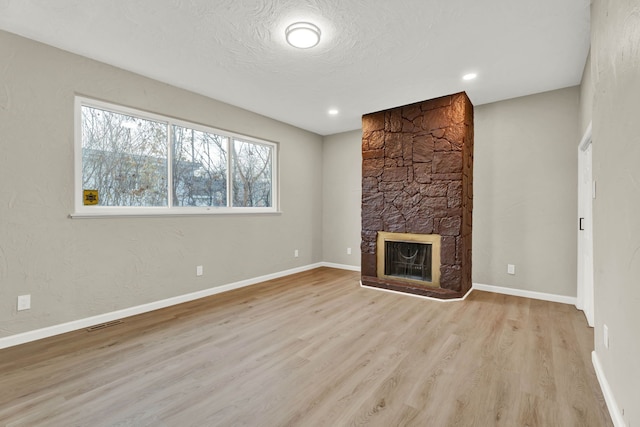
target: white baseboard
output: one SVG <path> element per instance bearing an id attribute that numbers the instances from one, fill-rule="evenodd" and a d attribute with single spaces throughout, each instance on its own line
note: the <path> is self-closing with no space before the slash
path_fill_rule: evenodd
<path id="1" fill-rule="evenodd" d="M 484 291 L 528 298 L 574 305 L 576 304 L 576 297 L 567 296 L 523 290 L 496 286 L 476 283 L 473 283 L 473 289 Z"/>
<path id="2" fill-rule="evenodd" d="M 626 427 L 626 424 L 620 411 L 610 386 L 605 375 L 597 353 L 593 350 L 592 355 L 592 361 L 597 378 L 601 388 L 613 423 L 615 427 Z"/>
<path id="3" fill-rule="evenodd" d="M 308 265 L 232 283 L 145 304 L 73 321 L 5 337 L 0 339 L 0 349 L 6 348 L 69 332 L 151 311 L 175 305 L 247 286 L 324 266 L 326 263 L 317 263 Z"/>
<path id="4" fill-rule="evenodd" d="M 0 339 L 0 349 L 38 340 L 111 321 L 171 306 L 228 291 L 320 267 L 327 267 L 352 271 L 359 271 L 361 267 L 327 262 L 320 262 L 313 264 L 240 281 L 162 300 L 73 321 L 5 337 Z M 576 298 L 493 286 L 474 283 L 472 289 L 487 291 L 569 304 L 575 304 Z M 373 289 L 443 302 L 463 301 L 469 294 L 471 290 L 461 298 L 445 300 L 371 287 L 366 288 Z"/>
<path id="5" fill-rule="evenodd" d="M 338 269 L 353 271 L 361 271 L 361 268 L 358 266 L 356 266 L 341 264 L 326 262 L 321 262 L 320 264 L 325 267 L 328 267 Z"/>

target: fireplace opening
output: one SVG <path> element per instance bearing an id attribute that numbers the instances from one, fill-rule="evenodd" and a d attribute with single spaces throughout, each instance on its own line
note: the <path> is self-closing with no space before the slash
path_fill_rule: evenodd
<path id="1" fill-rule="evenodd" d="M 388 276 L 428 282 L 432 282 L 432 243 L 385 241 L 385 275 Z"/>
<path id="2" fill-rule="evenodd" d="M 404 282 L 408 282 L 418 285 L 430 287 L 440 287 L 440 266 L 441 236 L 436 234 L 424 234 L 398 233 L 379 231 L 377 237 L 377 278 L 382 279 L 387 279 Z"/>

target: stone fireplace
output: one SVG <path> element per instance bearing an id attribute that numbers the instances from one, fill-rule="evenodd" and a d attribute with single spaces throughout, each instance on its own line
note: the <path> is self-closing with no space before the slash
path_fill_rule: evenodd
<path id="1" fill-rule="evenodd" d="M 462 297 L 471 287 L 471 245 L 473 150 L 473 106 L 464 92 L 431 100 L 370 114 L 363 116 L 362 162 L 362 285 L 446 299 Z"/>

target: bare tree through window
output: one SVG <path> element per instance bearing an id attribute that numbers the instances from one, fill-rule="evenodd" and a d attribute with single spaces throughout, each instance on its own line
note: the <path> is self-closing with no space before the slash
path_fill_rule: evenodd
<path id="1" fill-rule="evenodd" d="M 172 161 L 173 185 L 173 205 L 178 206 L 227 206 L 227 152 L 228 138 L 215 134 L 173 125 L 173 157 Z"/>
<path id="2" fill-rule="evenodd" d="M 167 124 L 125 115 L 90 107 L 82 106 L 82 174 L 83 188 L 98 190 L 100 205 L 105 206 L 166 206 L 168 197 L 167 188 Z"/>
<path id="3" fill-rule="evenodd" d="M 242 140 L 234 139 L 233 144 L 233 206 L 240 207 L 270 207 L 272 204 L 272 162 L 273 148 L 269 146 Z"/>

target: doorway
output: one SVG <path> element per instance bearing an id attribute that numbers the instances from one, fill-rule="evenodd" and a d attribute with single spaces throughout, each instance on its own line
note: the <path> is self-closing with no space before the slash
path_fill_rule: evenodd
<path id="1" fill-rule="evenodd" d="M 593 200 L 595 196 L 595 182 L 593 181 L 592 164 L 592 128 L 590 123 L 579 145 L 578 152 L 578 250 L 578 267 L 577 308 L 583 311 L 590 327 L 594 327 L 594 285 L 593 262 L 593 227 L 592 223 L 593 211 Z"/>

